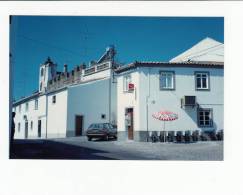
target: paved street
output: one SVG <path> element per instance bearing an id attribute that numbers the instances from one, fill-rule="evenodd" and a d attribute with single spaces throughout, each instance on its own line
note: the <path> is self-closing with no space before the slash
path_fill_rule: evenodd
<path id="1" fill-rule="evenodd" d="M 84 137 L 74 137 L 72 138 L 53 139 L 43 140 L 15 140 L 14 146 L 11 155 L 11 159 L 84 159 L 107 160 L 178 160 L 223 160 L 223 141 L 215 141 L 191 143 L 187 144 L 183 143 L 152 143 L 129 141 L 124 142 L 113 140 L 108 141 L 96 140 L 90 142 Z"/>

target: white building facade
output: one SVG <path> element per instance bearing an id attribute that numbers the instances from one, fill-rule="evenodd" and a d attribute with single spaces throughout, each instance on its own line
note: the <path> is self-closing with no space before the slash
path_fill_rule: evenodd
<path id="1" fill-rule="evenodd" d="M 118 140 L 126 140 L 147 141 L 152 132 L 157 132 L 158 136 L 162 132 L 175 134 L 178 132 L 192 132 L 196 131 L 203 132 L 216 132 L 223 129 L 224 103 L 224 75 L 223 44 L 209 38 L 206 38 L 188 50 L 177 56 L 169 62 L 136 62 L 126 65 L 117 67 L 113 58 L 115 54 L 114 48 L 108 48 L 103 56 L 96 62 L 92 62 L 91 66 L 87 68 L 83 64 L 68 73 L 67 66 L 65 64 L 63 72 L 58 72 L 54 63 L 49 58 L 45 63 L 40 66 L 39 85 L 39 91 L 31 96 L 21 99 L 13 104 L 13 109 L 16 113 L 15 122 L 15 138 L 27 139 L 36 138 L 53 138 L 79 136 L 85 135 L 85 133 L 90 124 L 95 123 L 109 122 L 116 126 L 118 131 Z M 177 120 L 165 123 L 152 117 L 152 114 L 160 111 L 170 111 L 175 113 L 179 116 Z"/>
<path id="2" fill-rule="evenodd" d="M 223 129 L 223 67 L 220 65 L 203 64 L 169 63 L 154 63 L 136 62 L 125 71 L 121 69 L 117 80 L 118 84 L 117 95 L 119 104 L 118 105 L 118 138 L 125 139 L 146 140 L 150 132 L 155 131 L 159 132 L 164 130 L 164 123 L 152 117 L 152 114 L 161 111 L 172 111 L 178 115 L 178 119 L 174 121 L 166 122 L 165 127 L 167 131 L 182 131 L 183 133 L 188 130 L 191 131 L 197 130 L 204 131 L 215 131 Z M 130 81 L 134 86 L 134 90 L 126 90 L 126 79 L 130 77 Z M 193 105 L 186 105 L 182 102 L 187 98 L 195 98 Z M 127 122 L 127 114 L 129 120 L 133 121 Z M 200 114 L 203 118 L 200 122 Z M 204 86 L 204 75 L 206 84 Z M 205 117 L 205 112 L 207 113 Z"/>
<path id="3" fill-rule="evenodd" d="M 57 138 L 85 135 L 85 132 L 91 123 L 109 122 L 115 125 L 117 120 L 116 111 L 117 107 L 116 90 L 116 84 L 113 73 L 114 64 L 112 54 L 114 48 L 108 48 L 105 54 L 94 64 L 90 67 L 86 68 L 82 65 L 67 73 L 67 65 L 64 65 L 64 71 L 60 73 L 56 71 L 56 65 L 48 58 L 46 62 L 40 66 L 39 85 L 39 91 L 32 95 L 18 101 L 13 104 L 13 110 L 16 114 L 15 119 L 15 139 Z"/>
<path id="4" fill-rule="evenodd" d="M 197 50 L 191 49 L 183 53 L 184 60 L 180 55 L 170 62 L 166 63 L 162 62 L 135 62 L 126 66 L 121 67 L 117 69 L 118 78 L 117 79 L 117 102 L 119 102 L 117 106 L 118 128 L 118 139 L 123 140 L 128 140 L 147 141 L 154 131 L 157 135 L 172 133 L 173 136 L 180 132 L 185 135 L 185 131 L 191 134 L 196 131 L 200 133 L 209 132 L 216 132 L 223 129 L 223 123 L 224 87 L 223 54 L 223 44 L 217 43 L 215 48 L 215 41 L 207 38 L 194 46 Z M 160 111 L 170 111 L 178 114 L 178 120 L 165 122 L 153 118 L 153 114 Z M 214 49 L 212 53 L 212 47 L 217 49 L 216 55 Z M 197 61 L 193 61 L 199 53 Z"/>

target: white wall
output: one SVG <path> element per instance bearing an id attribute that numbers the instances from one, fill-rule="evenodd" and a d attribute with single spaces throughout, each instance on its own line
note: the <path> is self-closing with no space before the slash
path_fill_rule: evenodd
<path id="1" fill-rule="evenodd" d="M 213 39 L 207 37 L 189 49 L 170 60 L 170 62 L 187 62 L 188 60 L 195 61 L 203 61 L 210 62 L 208 61 L 215 62 L 224 62 L 224 44 L 221 43 Z"/>
<path id="2" fill-rule="evenodd" d="M 172 111 L 178 114 L 179 119 L 171 122 L 166 122 L 166 130 L 191 130 L 202 129 L 198 127 L 197 122 L 197 109 L 188 110 L 182 109 L 180 100 L 183 96 L 188 95 L 196 95 L 197 104 L 198 102 L 202 108 L 213 108 L 213 118 L 215 123 L 216 123 L 214 127 L 210 129 L 222 129 L 223 127 L 223 69 L 201 68 L 152 68 L 150 76 L 150 87 L 149 110 L 148 114 L 149 118 L 149 129 L 154 130 L 162 130 L 162 122 L 152 117 L 152 113 L 157 112 L 161 110 L 167 110 Z M 140 129 L 145 131 L 146 127 L 146 96 L 149 92 L 148 81 L 148 68 L 141 68 L 140 79 L 140 86 L 141 88 L 139 98 L 140 96 L 140 120 L 141 124 Z M 163 70 L 170 71 L 175 71 L 175 90 L 170 91 L 166 91 L 160 90 L 159 81 L 159 71 Z M 194 71 L 206 71 L 210 72 L 210 91 L 199 91 L 195 90 L 195 82 Z M 203 127 L 203 130 L 210 130 L 208 129 Z M 155 102 L 153 105 L 153 100 Z"/>
<path id="3" fill-rule="evenodd" d="M 47 137 L 50 138 L 66 137 L 67 117 L 67 90 L 65 89 L 61 91 L 57 91 L 53 93 L 48 94 L 47 99 L 48 99 L 47 118 L 48 119 L 47 124 Z M 56 103 L 52 103 L 52 100 L 53 96 L 56 96 Z"/>
<path id="4" fill-rule="evenodd" d="M 15 139 L 21 139 L 25 138 L 25 124 L 24 115 L 26 115 L 28 123 L 28 139 L 34 138 L 38 138 L 38 120 L 42 120 L 42 125 L 41 138 L 45 138 L 46 126 L 46 97 L 47 96 L 43 95 L 38 97 L 38 108 L 36 111 L 35 106 L 35 99 L 37 98 L 31 99 L 29 100 L 21 104 L 21 112 L 19 112 L 19 105 L 18 105 L 12 108 L 15 109 L 16 114 L 15 119 Z M 28 102 L 29 106 L 28 111 L 25 110 L 25 106 L 26 102 Z M 33 127 L 31 130 L 31 120 L 33 123 Z M 18 130 L 18 123 L 20 123 L 20 130 Z"/>
<path id="5" fill-rule="evenodd" d="M 139 91 L 144 89 L 140 89 L 139 84 L 140 86 L 139 78 L 139 74 L 136 70 L 134 71 L 126 72 L 123 74 L 118 75 L 117 82 L 117 109 L 118 127 L 118 131 L 125 131 L 125 109 L 128 108 L 133 108 L 134 117 L 133 119 L 134 125 L 134 129 L 135 131 L 140 129 L 140 122 L 139 117 L 140 113 L 139 100 Z M 124 92 L 123 83 L 123 76 L 127 76 L 125 75 L 130 75 L 131 77 L 131 81 L 134 85 L 135 83 L 135 90 L 132 92 Z"/>
<path id="6" fill-rule="evenodd" d="M 214 129 L 218 130 L 223 128 L 223 105 L 224 101 L 223 97 L 224 93 L 223 88 L 224 88 L 223 79 L 223 69 L 203 68 L 182 68 L 178 67 L 158 68 L 153 67 L 149 71 L 149 68 L 143 67 L 131 72 L 132 80 L 136 87 L 136 92 L 137 100 L 135 97 L 135 92 L 131 93 L 123 93 L 123 75 L 128 74 L 127 72 L 119 75 L 117 92 L 118 96 L 118 131 L 125 131 L 125 122 L 124 113 L 126 107 L 134 107 L 134 131 L 147 131 L 146 96 L 149 96 L 148 101 L 148 123 L 149 131 L 159 131 L 163 130 L 163 122 L 153 118 L 152 114 L 161 110 L 167 110 L 175 112 L 179 115 L 179 119 L 175 121 L 166 122 L 166 130 L 209 130 Z M 196 110 L 186 110 L 181 108 L 181 103 L 180 99 L 186 95 L 195 95 L 199 104 L 203 108 L 213 108 L 213 113 L 214 127 L 209 129 L 205 128 L 199 128 L 197 124 L 197 114 Z M 160 70 L 175 71 L 175 90 L 171 91 L 161 91 L 159 84 L 159 72 Z M 195 91 L 195 84 L 194 71 L 206 71 L 210 72 L 210 91 Z M 149 82 L 150 84 L 150 96 L 149 93 Z"/>
<path id="7" fill-rule="evenodd" d="M 106 79 L 100 80 L 74 86 L 68 88 L 68 111 L 67 128 L 69 136 L 75 136 L 75 115 L 83 115 L 83 122 L 84 134 L 88 127 L 92 123 L 109 122 L 109 82 L 112 81 L 108 78 Z M 111 122 L 116 120 L 116 106 L 112 106 L 116 104 L 116 92 L 115 83 L 111 83 L 112 88 L 111 93 Z M 101 120 L 101 114 L 105 114 L 106 118 Z"/>

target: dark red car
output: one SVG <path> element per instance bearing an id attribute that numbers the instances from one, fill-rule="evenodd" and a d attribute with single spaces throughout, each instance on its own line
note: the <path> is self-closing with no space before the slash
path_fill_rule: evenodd
<path id="1" fill-rule="evenodd" d="M 90 125 L 86 132 L 86 135 L 88 139 L 88 141 L 91 141 L 93 137 L 94 138 L 102 138 L 108 141 L 110 137 L 111 138 L 117 138 L 117 130 L 112 124 L 108 123 L 95 123 Z"/>

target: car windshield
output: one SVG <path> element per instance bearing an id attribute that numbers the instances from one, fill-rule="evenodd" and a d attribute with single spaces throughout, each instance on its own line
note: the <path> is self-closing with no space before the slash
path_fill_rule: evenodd
<path id="1" fill-rule="evenodd" d="M 98 123 L 94 124 L 91 124 L 89 127 L 89 129 L 103 129 L 104 128 L 109 129 L 114 128 L 112 124 L 108 123 Z"/>
<path id="2" fill-rule="evenodd" d="M 106 124 L 107 128 L 111 128 L 111 129 L 115 127 L 113 125 L 109 123 L 105 123 L 105 126 Z"/>
<path id="3" fill-rule="evenodd" d="M 91 124 L 88 129 L 90 129 L 94 128 L 94 124 Z"/>
<path id="4" fill-rule="evenodd" d="M 106 123 L 104 124 L 104 128 L 108 128 L 107 129 L 111 128 L 110 124 Z"/>

